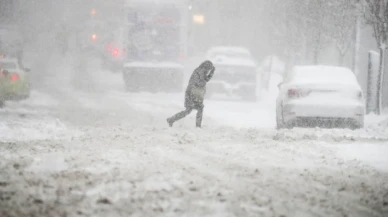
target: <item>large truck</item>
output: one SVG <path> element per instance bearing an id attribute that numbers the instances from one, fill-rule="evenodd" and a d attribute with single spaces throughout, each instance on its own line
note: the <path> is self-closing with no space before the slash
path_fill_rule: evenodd
<path id="1" fill-rule="evenodd" d="M 156 92 L 179 92 L 183 90 L 184 73 L 183 60 L 186 56 L 187 50 L 187 21 L 188 4 L 186 0 L 166 0 L 162 1 L 156 0 L 128 0 L 124 8 L 125 20 L 125 25 L 123 29 L 123 45 L 126 49 L 122 52 L 125 57 L 123 64 L 123 76 L 127 90 L 133 92 L 141 91 Z"/>

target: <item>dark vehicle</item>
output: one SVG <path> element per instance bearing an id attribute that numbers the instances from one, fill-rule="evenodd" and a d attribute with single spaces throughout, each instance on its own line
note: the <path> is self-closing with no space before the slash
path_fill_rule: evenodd
<path id="1" fill-rule="evenodd" d="M 163 3 L 146 0 L 148 1 L 131 1 L 126 8 L 126 25 L 124 29 L 124 43 L 126 54 L 126 58 L 123 69 L 123 76 L 127 91 L 145 91 L 156 92 L 160 91 L 171 92 L 180 92 L 183 90 L 184 68 L 181 61 L 185 57 L 187 40 L 186 37 L 186 21 L 187 5 L 186 1 L 177 0 L 163 1 Z"/>
<path id="2" fill-rule="evenodd" d="M 208 97 L 213 98 L 217 97 L 231 99 L 237 99 L 251 101 L 256 101 L 257 83 L 257 67 L 255 63 L 252 59 L 250 53 L 247 49 L 239 47 L 214 47 L 209 50 L 206 57 L 212 61 L 217 69 L 217 72 L 211 82 L 209 82 L 208 89 Z"/>

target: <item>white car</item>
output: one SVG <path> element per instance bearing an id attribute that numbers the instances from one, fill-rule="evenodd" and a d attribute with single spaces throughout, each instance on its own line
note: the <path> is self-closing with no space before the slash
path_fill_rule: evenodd
<path id="1" fill-rule="evenodd" d="M 257 83 L 257 66 L 253 59 L 249 50 L 243 47 L 214 47 L 208 50 L 206 57 L 208 60 L 212 61 L 216 68 L 216 72 L 207 86 L 207 97 L 226 97 L 229 99 L 240 99 L 252 101 L 256 101 Z"/>
<path id="2" fill-rule="evenodd" d="M 330 66 L 295 66 L 284 78 L 283 83 L 279 84 L 279 94 L 277 98 L 276 112 L 277 128 L 308 127 L 348 127 L 352 129 L 362 128 L 364 124 L 365 105 L 362 90 L 353 72 L 347 68 Z"/>

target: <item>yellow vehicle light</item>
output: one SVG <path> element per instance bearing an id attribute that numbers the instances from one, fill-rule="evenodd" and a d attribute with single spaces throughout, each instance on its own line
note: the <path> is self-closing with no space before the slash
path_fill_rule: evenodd
<path id="1" fill-rule="evenodd" d="M 193 15 L 193 22 L 197 24 L 204 24 L 205 22 L 205 16 L 201 14 L 195 14 L 197 15 Z"/>

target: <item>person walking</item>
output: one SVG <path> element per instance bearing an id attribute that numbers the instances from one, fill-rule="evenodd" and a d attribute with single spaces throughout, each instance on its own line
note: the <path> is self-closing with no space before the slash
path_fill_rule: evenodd
<path id="1" fill-rule="evenodd" d="M 204 107 L 204 97 L 206 93 L 206 83 L 210 81 L 214 74 L 215 68 L 212 62 L 206 59 L 198 68 L 195 69 L 190 78 L 187 88 L 185 92 L 185 100 L 184 105 L 186 109 L 182 111 L 167 119 L 169 126 L 172 127 L 175 122 L 185 117 L 191 113 L 193 109 L 197 110 L 196 121 L 196 127 L 201 128 L 202 123 L 202 119 Z"/>

